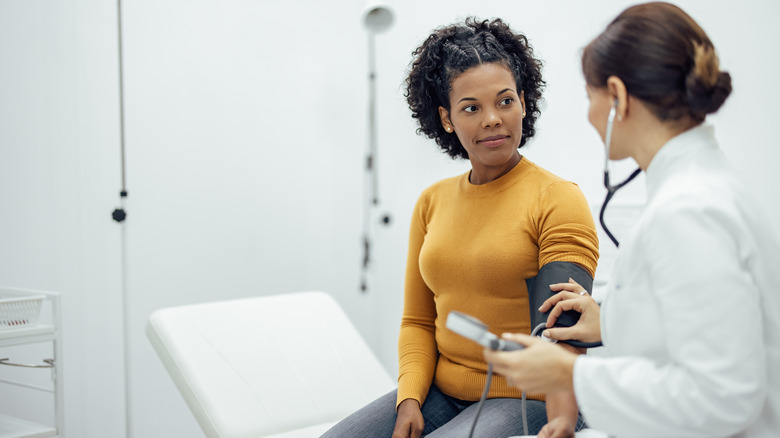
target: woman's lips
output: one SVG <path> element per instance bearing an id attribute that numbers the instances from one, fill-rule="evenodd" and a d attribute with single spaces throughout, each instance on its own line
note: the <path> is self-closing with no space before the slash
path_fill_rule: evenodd
<path id="1" fill-rule="evenodd" d="M 477 141 L 478 144 L 488 147 L 496 147 L 500 146 L 504 144 L 508 138 L 508 136 L 502 135 L 496 135 L 498 136 L 493 136 L 482 139 Z"/>

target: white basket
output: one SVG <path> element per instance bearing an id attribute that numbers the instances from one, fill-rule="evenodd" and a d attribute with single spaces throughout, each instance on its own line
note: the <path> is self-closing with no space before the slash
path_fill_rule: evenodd
<path id="1" fill-rule="evenodd" d="M 32 326 L 36 325 L 40 316 L 42 304 L 45 297 L 44 295 L 33 295 L 5 290 L 0 290 L 0 330 L 18 328 Z"/>

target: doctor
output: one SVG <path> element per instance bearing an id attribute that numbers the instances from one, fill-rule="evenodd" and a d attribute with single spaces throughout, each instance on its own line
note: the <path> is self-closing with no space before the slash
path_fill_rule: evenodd
<path id="1" fill-rule="evenodd" d="M 776 437 L 780 431 L 780 293 L 776 279 L 780 245 L 774 231 L 751 192 L 735 175 L 715 140 L 713 128 L 703 123 L 706 115 L 717 111 L 731 91 L 730 74 L 720 71 L 714 46 L 700 27 L 681 8 L 665 3 L 649 3 L 628 8 L 585 48 L 581 61 L 590 101 L 589 120 L 604 140 L 610 160 L 632 158 L 646 174 L 648 201 L 641 217 L 623 241 L 601 308 L 575 283 L 552 285 L 559 292 L 542 305 L 543 312 L 552 308 L 548 328 L 562 310 L 574 309 L 582 313 L 579 324 L 567 329 L 547 329 L 550 338 L 604 342 L 605 352 L 597 357 L 575 355 L 553 344 L 518 334 L 505 336 L 529 347 L 518 352 L 483 352 L 487 361 L 510 382 L 534 393 L 573 388 L 581 412 L 589 426 L 617 436 L 684 437 Z"/>

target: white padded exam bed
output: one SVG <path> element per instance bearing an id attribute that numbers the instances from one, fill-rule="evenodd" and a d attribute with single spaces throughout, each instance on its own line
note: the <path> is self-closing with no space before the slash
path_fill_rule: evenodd
<path id="1" fill-rule="evenodd" d="M 166 308 L 155 311 L 148 319 L 147 335 L 165 367 L 208 438 L 316 438 L 339 420 L 395 387 L 395 383 L 390 377 L 334 299 L 324 292 L 301 292 L 287 294 Z"/>

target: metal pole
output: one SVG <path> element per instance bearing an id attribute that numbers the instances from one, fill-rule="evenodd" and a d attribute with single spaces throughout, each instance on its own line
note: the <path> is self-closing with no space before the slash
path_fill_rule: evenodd
<path id="1" fill-rule="evenodd" d="M 126 438 L 132 437 L 132 399 L 130 375 L 131 342 L 130 305 L 127 289 L 127 247 L 125 202 L 127 195 L 126 181 L 125 140 L 124 87 L 123 62 L 122 1 L 117 0 L 118 59 L 119 101 L 120 154 L 121 164 L 121 176 L 120 207 L 114 211 L 113 218 L 121 225 L 121 286 L 122 302 L 123 336 L 125 407 L 125 434 Z"/>
<path id="2" fill-rule="evenodd" d="M 368 289 L 368 270 L 372 261 L 371 255 L 372 237 L 372 210 L 379 204 L 378 177 L 376 119 L 376 72 L 375 41 L 373 32 L 369 32 L 367 41 L 368 51 L 368 77 L 369 83 L 368 112 L 368 138 L 365 174 L 364 178 L 363 225 L 363 249 L 364 253 L 361 271 L 361 292 L 366 293 Z"/>
<path id="3" fill-rule="evenodd" d="M 377 146 L 376 121 L 376 67 L 375 44 L 375 38 L 373 33 L 369 33 L 368 38 L 369 81 L 369 122 L 368 126 L 369 138 L 369 155 L 368 170 L 371 176 L 371 187 L 372 203 L 375 207 L 379 203 L 378 192 Z"/>

